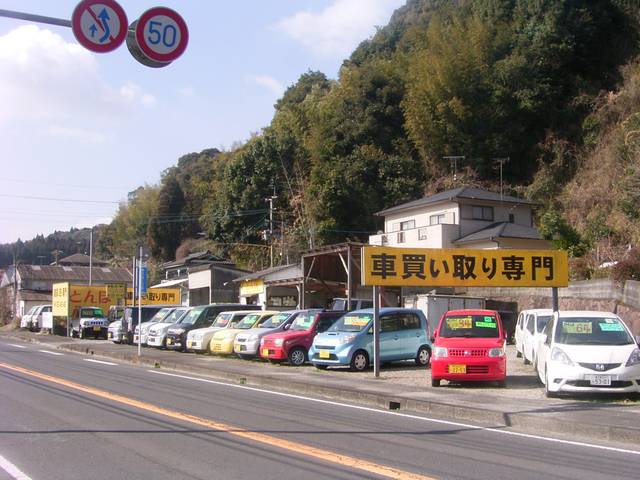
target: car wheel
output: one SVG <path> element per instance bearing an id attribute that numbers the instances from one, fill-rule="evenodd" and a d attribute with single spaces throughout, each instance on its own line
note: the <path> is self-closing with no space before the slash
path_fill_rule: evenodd
<path id="1" fill-rule="evenodd" d="M 431 356 L 431 352 L 429 348 L 425 346 L 421 346 L 418 351 L 415 359 L 415 363 L 419 366 L 425 367 L 429 365 Z"/>
<path id="2" fill-rule="evenodd" d="M 314 364 L 315 368 L 316 368 L 320 370 L 326 370 L 328 367 L 328 365 L 318 364 Z"/>
<path id="3" fill-rule="evenodd" d="M 522 353 L 520 351 L 516 350 L 516 358 L 520 358 L 522 357 Z"/>
<path id="4" fill-rule="evenodd" d="M 289 352 L 288 357 L 289 363 L 293 366 L 301 366 L 305 363 L 306 359 L 306 354 L 303 348 L 298 347 L 293 349 Z"/>
<path id="5" fill-rule="evenodd" d="M 366 370 L 369 365 L 369 361 L 368 356 L 366 352 L 361 350 L 357 350 L 352 356 L 350 364 L 351 370 L 360 372 Z"/>
<path id="6" fill-rule="evenodd" d="M 528 365 L 532 363 L 526 358 L 526 357 L 523 352 L 522 359 L 523 357 L 523 363 L 524 365 Z"/>
<path id="7" fill-rule="evenodd" d="M 83 339 L 85 338 L 84 333 L 83 328 L 80 328 L 78 334 L 78 338 Z"/>
<path id="8" fill-rule="evenodd" d="M 440 387 L 441 383 L 440 384 L 441 380 L 439 379 L 433 379 L 432 377 L 431 383 L 432 387 Z"/>

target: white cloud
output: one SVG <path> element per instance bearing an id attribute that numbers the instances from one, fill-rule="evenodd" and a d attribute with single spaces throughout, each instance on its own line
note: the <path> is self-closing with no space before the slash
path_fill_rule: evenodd
<path id="1" fill-rule="evenodd" d="M 375 27 L 385 25 L 395 9 L 404 4 L 406 0 L 336 0 L 320 12 L 302 11 L 280 21 L 277 27 L 284 31 L 290 36 L 318 56 L 346 58 L 360 42 L 368 38 L 375 33 Z"/>
<path id="2" fill-rule="evenodd" d="M 66 42 L 60 35 L 34 25 L 26 25 L 15 29 L 0 37 L 0 124 L 21 121 L 32 126 L 44 122 L 71 123 L 83 125 L 97 120 L 116 121 L 131 113 L 131 109 L 155 103 L 155 98 L 133 84 L 127 84 L 120 87 L 112 87 L 101 77 L 95 56 L 76 43 Z"/>
<path id="3" fill-rule="evenodd" d="M 84 141 L 90 143 L 103 143 L 107 140 L 107 136 L 98 132 L 88 130 L 79 128 L 74 128 L 52 125 L 46 129 L 46 133 L 50 136 L 55 137 L 73 139 Z"/>
<path id="4" fill-rule="evenodd" d="M 267 88 L 269 90 L 275 95 L 279 97 L 284 93 L 285 88 L 283 84 L 279 81 L 273 77 L 266 75 L 251 75 L 247 77 L 247 81 L 254 84 Z"/>
<path id="5" fill-rule="evenodd" d="M 196 95 L 195 89 L 191 86 L 184 86 L 186 87 L 179 88 L 178 91 L 179 95 L 189 98 L 197 96 Z"/>

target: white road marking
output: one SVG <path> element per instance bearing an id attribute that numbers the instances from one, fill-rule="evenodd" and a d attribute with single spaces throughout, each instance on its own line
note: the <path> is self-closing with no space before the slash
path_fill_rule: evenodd
<path id="1" fill-rule="evenodd" d="M 496 433 L 568 445 L 602 450 L 635 455 L 640 456 L 640 451 L 574 441 L 560 439 L 499 429 L 443 420 L 415 415 L 384 410 L 332 401 L 273 391 L 242 385 L 233 384 L 190 376 L 175 374 L 153 370 L 147 370 L 148 372 L 160 375 L 175 377 L 207 383 L 270 394 L 273 395 L 344 407 L 358 410 L 413 419 L 428 422 L 463 428 Z"/>
<path id="2" fill-rule="evenodd" d="M 13 479 L 18 480 L 33 480 L 4 457 L 0 454 L 0 467 L 10 475 Z"/>
<path id="3" fill-rule="evenodd" d="M 55 352 L 47 350 L 38 350 L 38 352 L 49 354 L 52 355 L 61 356 L 65 355 L 63 353 Z"/>
<path id="4" fill-rule="evenodd" d="M 11 346 L 22 349 L 26 349 L 27 347 L 22 345 L 14 344 L 8 344 Z"/>
<path id="5" fill-rule="evenodd" d="M 92 359 L 83 359 L 84 361 L 89 362 L 107 365 L 115 366 L 119 365 L 116 363 Z"/>

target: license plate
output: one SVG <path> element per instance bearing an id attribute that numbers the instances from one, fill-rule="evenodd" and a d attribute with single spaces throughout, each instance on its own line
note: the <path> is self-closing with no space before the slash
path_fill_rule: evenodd
<path id="1" fill-rule="evenodd" d="M 466 365 L 464 364 L 453 364 L 449 365 L 449 373 L 458 374 L 465 374 L 466 372 Z"/>
<path id="2" fill-rule="evenodd" d="M 173 340 L 169 338 L 168 337 L 166 341 L 167 345 L 171 345 L 173 344 Z"/>
<path id="3" fill-rule="evenodd" d="M 187 344 L 187 348 L 192 348 L 193 343 L 192 341 L 188 341 Z"/>
<path id="4" fill-rule="evenodd" d="M 234 351 L 236 352 L 240 352 L 241 350 L 240 345 L 235 345 L 234 347 Z"/>
<path id="5" fill-rule="evenodd" d="M 266 357 L 269 356 L 269 349 L 266 349 L 266 348 L 262 350 L 262 356 Z"/>
<path id="6" fill-rule="evenodd" d="M 94 332 L 98 332 L 101 331 L 101 327 L 97 326 L 94 326 L 93 329 Z"/>
<path id="7" fill-rule="evenodd" d="M 588 375 L 586 379 L 589 380 L 591 386 L 610 386 L 611 384 L 611 376 L 609 375 Z"/>
<path id="8" fill-rule="evenodd" d="M 329 351 L 320 350 L 319 353 L 319 358 L 325 359 L 329 359 L 331 354 L 330 353 Z"/>

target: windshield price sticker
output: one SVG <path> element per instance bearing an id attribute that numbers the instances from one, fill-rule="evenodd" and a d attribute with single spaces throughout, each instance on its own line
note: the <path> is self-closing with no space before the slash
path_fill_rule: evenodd
<path id="1" fill-rule="evenodd" d="M 604 332 L 622 332 L 625 330 L 624 329 L 623 325 L 618 322 L 614 323 L 599 323 L 600 330 Z"/>
<path id="2" fill-rule="evenodd" d="M 446 321 L 448 328 L 452 330 L 463 329 L 472 329 L 472 317 L 458 317 L 456 318 L 447 318 Z"/>
<path id="3" fill-rule="evenodd" d="M 298 326 L 305 328 L 309 328 L 314 320 L 310 317 L 301 317 L 297 319 L 296 324 Z"/>
<path id="4" fill-rule="evenodd" d="M 356 326 L 360 327 L 365 326 L 370 322 L 370 318 L 365 316 L 366 317 L 354 316 L 346 316 L 344 319 L 344 325 Z"/>
<path id="5" fill-rule="evenodd" d="M 484 318 L 484 322 L 488 322 L 493 323 L 495 322 L 495 318 L 490 316 L 485 316 Z"/>
<path id="6" fill-rule="evenodd" d="M 563 322 L 562 327 L 562 331 L 566 333 L 573 334 L 592 334 L 592 322 Z"/>
<path id="7" fill-rule="evenodd" d="M 497 324 L 488 322 L 480 322 L 478 321 L 474 323 L 476 327 L 485 328 L 490 328 L 494 329 L 497 328 Z"/>

